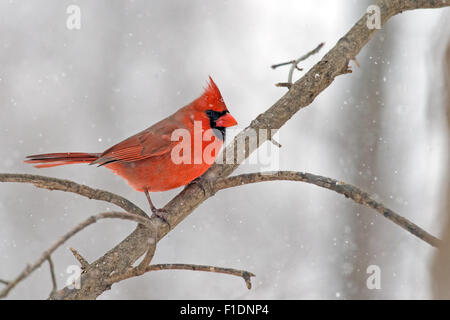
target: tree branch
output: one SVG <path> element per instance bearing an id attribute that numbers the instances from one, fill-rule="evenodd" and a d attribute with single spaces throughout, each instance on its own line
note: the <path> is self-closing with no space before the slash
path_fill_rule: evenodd
<path id="1" fill-rule="evenodd" d="M 308 173 L 288 171 L 280 171 L 276 172 L 263 172 L 246 174 L 218 179 L 215 183 L 216 191 L 243 185 L 267 181 L 275 181 L 279 180 L 290 181 L 299 181 L 316 185 L 320 187 L 332 190 L 349 198 L 360 204 L 367 206 L 375 210 L 384 217 L 393 222 L 420 239 L 437 248 L 441 244 L 441 240 L 433 236 L 409 220 L 396 213 L 375 200 L 367 193 L 354 186 L 334 179 Z"/>
<path id="2" fill-rule="evenodd" d="M 133 277 L 138 276 L 144 273 L 161 270 L 181 270 L 200 271 L 227 274 L 243 278 L 248 289 L 250 290 L 252 286 L 251 277 L 256 277 L 253 273 L 243 270 L 204 265 L 186 264 L 157 264 L 153 265 L 150 265 L 145 268 L 144 272 L 138 274 L 132 269 L 128 272 L 121 276 L 110 278 L 111 284 L 117 282 Z"/>
<path id="3" fill-rule="evenodd" d="M 79 252 L 73 248 L 69 248 L 72 253 L 76 259 L 77 259 L 81 266 L 81 268 L 84 272 L 90 265 L 88 262 L 85 258 L 81 256 Z"/>
<path id="4" fill-rule="evenodd" d="M 148 218 L 146 213 L 136 205 L 125 198 L 110 192 L 99 189 L 95 189 L 72 181 L 38 175 L 6 173 L 0 173 L 0 182 L 6 182 L 29 183 L 34 184 L 35 187 L 51 190 L 56 190 L 74 193 L 91 199 L 103 201 L 111 203 L 123 209 L 127 212 L 139 215 Z"/>
<path id="5" fill-rule="evenodd" d="M 57 291 L 57 283 L 54 269 L 54 265 L 50 255 L 49 255 L 47 259 L 48 263 L 49 263 L 49 267 L 51 276 L 52 284 L 52 289 L 51 294 L 52 294 Z"/>
<path id="6" fill-rule="evenodd" d="M 48 249 L 44 251 L 38 260 L 31 265 L 27 265 L 25 269 L 12 281 L 5 283 L 7 286 L 0 291 L 0 298 L 6 297 L 10 291 L 19 283 L 30 275 L 34 271 L 40 267 L 44 262 L 48 260 L 52 270 L 52 264 L 50 258 L 52 253 L 69 239 L 82 230 L 92 224 L 93 224 L 102 219 L 108 219 L 108 218 L 129 220 L 137 222 L 141 225 L 145 226 L 149 231 L 155 233 L 154 227 L 150 220 L 137 215 L 123 212 L 106 212 L 92 216 L 80 223 L 65 234 Z M 52 295 L 57 294 L 53 292 Z"/>
<path id="7" fill-rule="evenodd" d="M 294 60 L 287 62 L 276 64 L 271 66 L 272 70 L 278 67 L 286 65 L 291 64 L 288 75 L 288 81 L 285 83 L 277 83 L 276 86 L 290 88 L 292 85 L 293 73 L 296 68 L 300 71 L 304 70 L 297 67 L 300 62 L 305 60 L 311 56 L 319 52 L 322 47 L 323 47 L 324 43 L 322 41 L 317 47 L 306 54 L 295 60 Z"/>

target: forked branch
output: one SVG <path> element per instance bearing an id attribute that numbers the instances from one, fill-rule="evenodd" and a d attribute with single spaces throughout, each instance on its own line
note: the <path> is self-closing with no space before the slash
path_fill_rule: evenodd
<path id="1" fill-rule="evenodd" d="M 13 281 L 3 282 L 7 285 L 0 292 L 0 298 L 6 297 L 10 291 L 19 283 L 30 275 L 34 271 L 40 267 L 45 261 L 49 262 L 51 270 L 53 283 L 55 283 L 54 277 L 53 264 L 51 260 L 51 254 L 69 239 L 90 225 L 95 223 L 100 220 L 105 219 L 121 219 L 134 221 L 146 227 L 156 235 L 154 226 L 150 220 L 137 215 L 123 212 L 106 212 L 92 216 L 82 222 L 73 228 L 54 243 L 54 244 L 41 254 L 40 258 L 32 264 L 27 266 Z M 154 242 L 156 246 L 156 240 Z"/>

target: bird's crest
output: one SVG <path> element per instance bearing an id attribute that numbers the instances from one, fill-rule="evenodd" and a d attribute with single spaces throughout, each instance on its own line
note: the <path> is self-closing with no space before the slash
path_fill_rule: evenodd
<path id="1" fill-rule="evenodd" d="M 200 103 L 199 105 L 202 109 L 207 110 L 223 111 L 227 109 L 220 92 L 217 86 L 213 80 L 211 76 L 209 76 L 209 81 L 207 86 L 204 90 L 204 92 L 198 99 Z"/>

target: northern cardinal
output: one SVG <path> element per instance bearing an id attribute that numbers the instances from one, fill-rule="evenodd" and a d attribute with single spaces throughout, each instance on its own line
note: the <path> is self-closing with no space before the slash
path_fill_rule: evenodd
<path id="1" fill-rule="evenodd" d="M 149 192 L 168 190 L 186 185 L 201 175 L 212 165 L 225 138 L 225 128 L 236 125 L 237 121 L 231 116 L 215 83 L 210 76 L 208 85 L 202 95 L 173 114 L 142 131 L 113 146 L 102 153 L 83 153 L 79 152 L 51 153 L 27 156 L 25 162 L 33 164 L 38 168 L 44 168 L 70 164 L 85 163 L 106 167 L 125 179 L 132 188 L 146 194 L 152 212 L 165 220 L 162 210 L 155 207 L 150 198 Z M 182 141 L 177 133 L 187 133 L 191 136 L 187 144 L 192 150 L 180 148 Z M 202 154 L 209 149 L 208 159 Z M 180 157 L 184 160 L 180 164 Z"/>

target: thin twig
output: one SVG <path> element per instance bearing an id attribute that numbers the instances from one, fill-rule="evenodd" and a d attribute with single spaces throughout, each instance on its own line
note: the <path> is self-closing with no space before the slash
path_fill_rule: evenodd
<path id="1" fill-rule="evenodd" d="M 50 190 L 56 190 L 74 193 L 92 199 L 109 202 L 123 209 L 127 212 L 136 214 L 148 218 L 147 214 L 144 211 L 127 199 L 123 197 L 110 192 L 99 189 L 95 189 L 85 185 L 79 184 L 73 181 L 43 176 L 27 174 L 18 174 L 0 173 L 0 182 L 30 183 L 39 188 Z"/>
<path id="2" fill-rule="evenodd" d="M 107 212 L 92 216 L 82 222 L 73 228 L 65 234 L 48 249 L 42 253 L 41 257 L 35 262 L 31 265 L 27 265 L 27 266 L 13 281 L 9 282 L 6 286 L 0 293 L 0 298 L 6 297 L 10 291 L 12 289 L 19 283 L 27 277 L 34 271 L 42 265 L 42 263 L 49 259 L 52 253 L 69 239 L 82 230 L 88 226 L 97 222 L 102 219 L 108 219 L 108 218 L 129 220 L 137 222 L 152 229 L 154 228 L 150 220 L 140 216 L 134 214 L 123 212 Z"/>
<path id="3" fill-rule="evenodd" d="M 144 273 L 153 271 L 166 270 L 181 270 L 200 271 L 227 274 L 243 278 L 248 289 L 250 290 L 252 286 L 251 277 L 256 277 L 253 273 L 243 270 L 203 265 L 187 264 L 157 264 L 153 265 L 147 266 Z M 126 273 L 118 277 L 114 277 L 109 280 L 113 283 L 127 279 L 133 277 L 138 276 L 142 274 L 136 274 L 135 270 L 133 270 L 137 268 L 133 268 Z"/>
<path id="4" fill-rule="evenodd" d="M 270 139 L 271 143 L 280 148 L 283 146 L 277 141 L 273 138 Z"/>
<path id="5" fill-rule="evenodd" d="M 9 283 L 8 281 L 1 279 L 0 278 L 0 283 L 6 285 L 10 284 Z"/>
<path id="6" fill-rule="evenodd" d="M 49 263 L 49 267 L 51 276 L 52 284 L 52 289 L 51 294 L 57 291 L 57 285 L 55 273 L 54 269 L 54 265 L 50 255 L 49 255 L 47 259 L 48 263 Z"/>
<path id="7" fill-rule="evenodd" d="M 282 87 L 286 87 L 290 88 L 292 85 L 293 72 L 296 69 L 300 71 L 304 70 L 300 68 L 299 69 L 298 65 L 300 62 L 305 60 L 311 56 L 319 52 L 322 47 L 324 46 L 324 42 L 322 42 L 314 49 L 297 59 L 282 63 L 276 64 L 271 66 L 272 69 L 276 69 L 278 67 L 286 65 L 291 65 L 288 76 L 288 81 L 285 83 L 277 83 L 276 86 Z"/>
<path id="8" fill-rule="evenodd" d="M 277 171 L 273 172 L 262 172 L 245 174 L 218 179 L 216 182 L 216 189 L 220 190 L 247 184 L 268 181 L 284 180 L 289 181 L 300 181 L 316 185 L 336 192 L 342 194 L 360 204 L 362 204 L 375 210 L 382 215 L 399 226 L 432 246 L 437 247 L 441 244 L 441 240 L 433 236 L 409 220 L 387 208 L 381 203 L 376 201 L 367 193 L 354 186 L 334 179 L 308 173 L 289 171 Z"/>
<path id="9" fill-rule="evenodd" d="M 271 65 L 271 68 L 274 69 L 275 69 L 281 66 L 289 65 L 295 63 L 295 60 L 290 60 L 292 61 L 289 61 L 277 64 Z"/>
<path id="10" fill-rule="evenodd" d="M 78 251 L 71 247 L 72 248 L 69 248 L 72 253 L 76 259 L 77 259 L 81 266 L 81 270 L 84 271 L 90 266 L 87 260 L 83 257 L 81 255 Z"/>
<path id="11" fill-rule="evenodd" d="M 156 243 L 155 239 L 150 238 L 149 241 L 148 246 L 149 244 L 149 248 L 144 258 L 138 266 L 138 268 L 137 266 L 138 272 L 142 272 L 143 273 L 148 265 L 149 265 L 154 255 L 156 247 Z"/>

